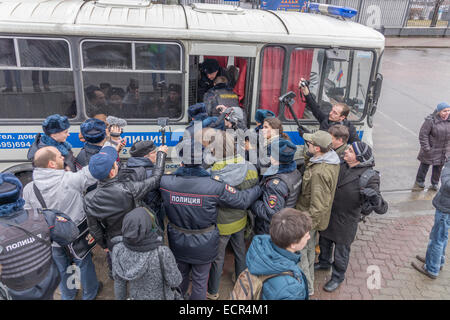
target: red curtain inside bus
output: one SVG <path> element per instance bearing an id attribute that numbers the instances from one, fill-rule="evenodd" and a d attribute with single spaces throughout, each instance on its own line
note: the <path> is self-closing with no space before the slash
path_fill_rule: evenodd
<path id="1" fill-rule="evenodd" d="M 273 111 L 278 117 L 279 107 L 279 98 L 281 91 L 282 77 L 285 52 L 283 48 L 279 47 L 265 47 L 262 66 L 259 108 Z"/>
<path id="2" fill-rule="evenodd" d="M 234 61 L 234 65 L 239 69 L 239 76 L 233 91 L 238 95 L 239 99 L 239 104 L 242 108 L 243 106 L 243 102 L 245 95 L 245 87 L 247 68 L 247 59 L 245 58 L 235 57 Z"/>
<path id="3" fill-rule="evenodd" d="M 290 60 L 289 73 L 287 92 L 292 91 L 297 95 L 293 109 L 296 115 L 299 119 L 303 118 L 304 109 L 306 104 L 302 100 L 298 86 L 299 81 L 302 77 L 308 80 L 310 79 L 310 74 L 312 65 L 312 61 L 314 53 L 313 49 L 302 49 L 300 50 L 295 50 L 292 52 Z M 285 119 L 293 119 L 292 115 L 289 109 L 285 107 Z"/>

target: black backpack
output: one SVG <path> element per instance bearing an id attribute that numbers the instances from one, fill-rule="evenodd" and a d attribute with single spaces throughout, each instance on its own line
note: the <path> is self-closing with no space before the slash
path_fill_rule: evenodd
<path id="1" fill-rule="evenodd" d="M 371 168 L 369 168 L 360 176 L 359 183 L 361 192 L 367 185 L 369 181 L 372 177 L 376 175 L 380 176 L 380 174 L 378 171 Z M 365 217 L 369 216 L 373 211 L 373 206 L 365 196 L 361 195 L 362 201 L 362 203 L 361 220 L 365 222 Z"/>

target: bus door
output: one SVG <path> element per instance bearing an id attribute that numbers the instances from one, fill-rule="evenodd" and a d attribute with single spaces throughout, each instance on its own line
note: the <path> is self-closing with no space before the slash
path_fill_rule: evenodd
<path id="1" fill-rule="evenodd" d="M 251 104 L 252 81 L 254 70 L 254 63 L 257 50 L 256 45 L 225 44 L 221 43 L 207 43 L 197 42 L 191 44 L 189 56 L 189 106 L 199 102 L 204 102 L 204 98 L 207 96 L 204 92 L 204 88 L 200 88 L 203 79 L 204 82 L 206 75 L 201 72 L 201 64 L 207 59 L 216 59 L 219 65 L 225 72 L 229 88 L 238 96 L 238 105 L 244 109 L 248 120 L 249 108 Z"/>

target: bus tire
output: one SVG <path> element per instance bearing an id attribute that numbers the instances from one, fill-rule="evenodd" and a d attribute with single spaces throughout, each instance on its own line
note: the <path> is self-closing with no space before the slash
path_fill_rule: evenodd
<path id="1" fill-rule="evenodd" d="M 24 163 L 16 165 L 15 165 L 11 167 L 4 170 L 3 173 L 8 173 L 6 172 L 12 173 L 20 180 L 23 186 L 24 186 L 33 180 L 32 174 L 33 172 L 33 168 L 31 163 Z"/>

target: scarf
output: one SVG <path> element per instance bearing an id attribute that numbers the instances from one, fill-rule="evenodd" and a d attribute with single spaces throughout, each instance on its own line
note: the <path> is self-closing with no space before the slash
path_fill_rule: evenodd
<path id="1" fill-rule="evenodd" d="M 49 136 L 42 134 L 41 136 L 41 140 L 45 145 L 50 146 L 56 147 L 61 153 L 64 157 L 68 154 L 72 147 L 72 146 L 70 143 L 66 142 L 61 142 L 63 143 L 58 142 Z"/>

